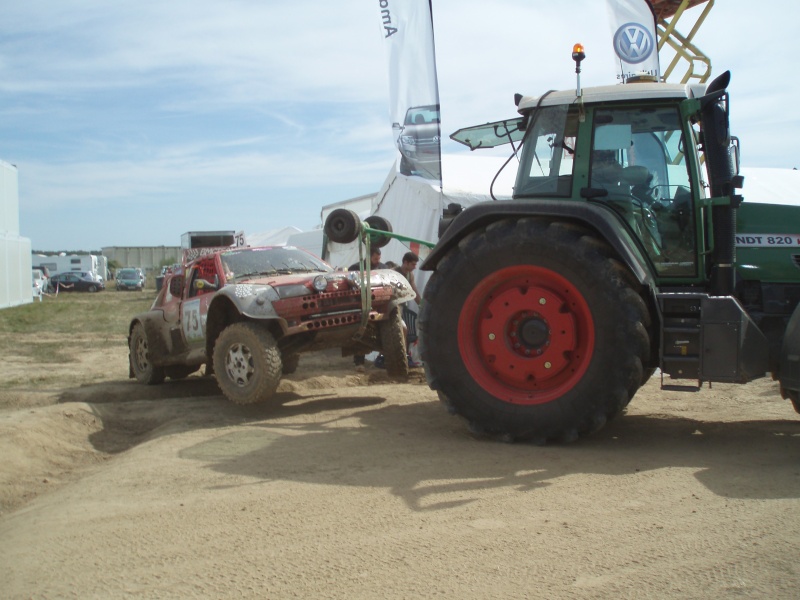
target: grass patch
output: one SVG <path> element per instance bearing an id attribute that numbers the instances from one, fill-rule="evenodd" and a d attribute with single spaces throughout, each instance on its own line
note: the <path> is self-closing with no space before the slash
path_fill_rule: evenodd
<path id="1" fill-rule="evenodd" d="M 152 303 L 155 294 L 149 290 L 141 293 L 108 290 L 97 293 L 61 293 L 57 296 L 47 297 L 43 301 L 0 310 L 0 332 L 16 334 L 43 335 L 53 334 L 62 335 L 99 334 L 105 333 L 112 337 L 126 334 L 131 317 L 138 313 L 148 310 Z"/>
<path id="2" fill-rule="evenodd" d="M 64 293 L 28 304 L 0 310 L 0 390 L 4 390 L 6 401 L 13 402 L 15 390 L 27 391 L 70 387 L 91 383 L 104 378 L 127 379 L 127 333 L 130 320 L 137 314 L 148 311 L 155 297 L 155 291 L 135 292 L 121 292 L 108 290 L 97 293 Z"/>

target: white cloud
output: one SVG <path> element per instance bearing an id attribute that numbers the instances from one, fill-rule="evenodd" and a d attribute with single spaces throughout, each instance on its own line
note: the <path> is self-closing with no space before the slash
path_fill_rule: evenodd
<path id="1" fill-rule="evenodd" d="M 80 247 L 64 224 L 77 223 L 77 230 L 105 215 L 112 223 L 124 218 L 141 237 L 130 244 L 177 244 L 179 233 L 213 219 L 232 220 L 231 229 L 258 218 L 265 220 L 265 227 L 316 224 L 321 205 L 379 189 L 394 157 L 388 106 L 388 87 L 377 2 L 300 0 L 289 2 L 182 0 L 116 3 L 105 0 L 30 0 L 5 6 L 0 33 L 0 158 L 19 165 L 22 231 L 46 231 L 47 239 L 32 239 L 37 248 Z M 546 3 L 529 0 L 433 0 L 444 136 L 466 126 L 514 115 L 513 93 L 535 94 L 576 84 L 570 47 L 577 41 L 587 46 L 582 85 L 606 84 L 614 79 L 605 3 L 592 0 Z M 743 161 L 749 166 L 797 166 L 796 139 L 800 128 L 792 107 L 799 88 L 786 42 L 794 34 L 792 16 L 795 3 L 783 0 L 770 3 L 769 10 L 744 0 L 718 1 L 697 37 L 697 44 L 711 56 L 715 74 L 730 67 L 733 132 L 742 138 Z M 41 228 L 43 214 L 61 227 Z"/>

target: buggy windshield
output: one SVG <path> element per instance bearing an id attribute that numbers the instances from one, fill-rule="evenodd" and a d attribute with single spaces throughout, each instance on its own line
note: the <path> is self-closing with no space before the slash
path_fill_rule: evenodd
<path id="1" fill-rule="evenodd" d="M 259 275 L 284 274 L 318 272 L 328 272 L 333 271 L 331 267 L 306 251 L 293 247 L 248 248 L 235 250 L 221 254 L 221 260 L 225 269 L 227 280 L 236 279 L 242 279 Z"/>

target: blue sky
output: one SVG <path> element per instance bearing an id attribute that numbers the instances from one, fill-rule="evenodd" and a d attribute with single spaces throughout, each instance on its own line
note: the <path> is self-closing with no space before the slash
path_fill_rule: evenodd
<path id="1" fill-rule="evenodd" d="M 34 250 L 89 250 L 109 246 L 179 245 L 182 232 L 217 228 L 256 233 L 291 225 L 306 231 L 320 225 L 321 206 L 379 190 L 395 158 L 389 113 L 388 84 L 377 0 L 291 1 L 220 0 L 109 2 L 105 0 L 31 0 L 5 5 L 0 23 L 0 158 L 19 167 L 20 234 L 31 239 Z M 574 86 L 573 43 L 580 41 L 588 47 L 582 75 L 583 86 L 615 82 L 606 5 L 601 0 L 563 0 L 554 4 L 527 0 L 433 0 L 443 134 L 462 127 L 514 115 L 513 93 L 535 94 Z M 797 145 L 800 118 L 793 105 L 800 91 L 792 43 L 798 10 L 791 0 L 769 2 L 769 14 L 746 0 L 718 0 L 695 41 L 712 60 L 715 74 L 731 69 L 732 127 L 742 141 L 743 166 L 800 168 Z M 449 141 L 443 151 L 461 151 Z"/>

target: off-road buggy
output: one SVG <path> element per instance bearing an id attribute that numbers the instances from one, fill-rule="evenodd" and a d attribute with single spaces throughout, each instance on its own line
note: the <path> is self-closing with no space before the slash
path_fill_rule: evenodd
<path id="1" fill-rule="evenodd" d="M 282 375 L 296 371 L 301 353 L 339 347 L 343 356 L 380 351 L 384 356 L 389 377 L 407 377 L 408 369 L 401 305 L 415 297 L 407 280 L 392 269 L 355 272 L 336 271 L 327 264 L 299 247 L 205 248 L 187 250 L 182 264 L 166 275 L 162 287 L 150 310 L 131 319 L 128 336 L 130 364 L 129 376 L 144 384 L 159 384 L 167 378 L 181 379 L 205 366 L 205 374 L 214 374 L 224 395 L 238 405 L 268 401 L 274 394 Z"/>

